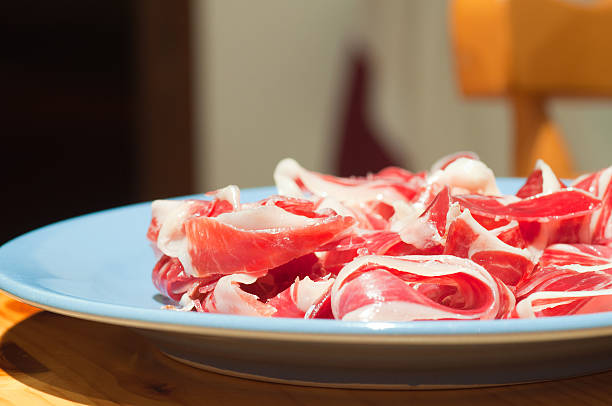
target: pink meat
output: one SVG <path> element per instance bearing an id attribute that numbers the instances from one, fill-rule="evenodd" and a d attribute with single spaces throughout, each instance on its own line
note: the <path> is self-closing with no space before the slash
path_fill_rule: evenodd
<path id="1" fill-rule="evenodd" d="M 612 166 L 605 169 L 583 177 L 576 180 L 572 186 L 578 189 L 582 189 L 594 194 L 602 200 L 601 206 L 592 212 L 589 219 L 589 230 L 588 228 L 589 241 L 584 241 L 599 244 L 604 244 L 612 240 Z"/>
<path id="2" fill-rule="evenodd" d="M 515 312 L 515 317 L 536 317 L 577 314 L 606 311 L 612 311 L 612 249 L 607 246 L 600 246 L 581 244 L 557 244 L 549 247 L 544 251 L 539 264 L 534 271 L 521 281 L 517 287 L 516 297 L 519 302 Z"/>
<path id="3" fill-rule="evenodd" d="M 471 151 L 463 151 L 447 155 L 437 160 L 432 166 L 430 172 L 434 172 L 438 170 L 443 170 L 447 168 L 450 164 L 456 161 L 461 158 L 465 158 L 479 161 L 480 160 L 479 156 L 475 153 Z"/>
<path id="4" fill-rule="evenodd" d="M 221 277 L 210 294 L 205 299 L 202 305 L 202 311 L 212 313 L 219 313 L 252 316 L 261 316 L 266 317 L 271 316 L 276 312 L 275 308 L 260 301 L 257 296 L 244 291 L 241 287 L 241 285 L 255 283 L 256 277 L 244 274 L 232 274 Z"/>
<path id="5" fill-rule="evenodd" d="M 511 245 L 502 240 L 499 236 L 504 236 L 507 240 L 520 246 L 524 244 L 519 237 L 518 226 L 516 222 L 499 230 L 487 230 L 472 218 L 469 211 L 465 210 L 450 226 L 448 233 L 444 254 L 467 258 L 482 266 L 494 276 L 510 287 L 515 287 L 524 275 L 532 270 L 535 264 L 531 253 L 526 249 Z"/>
<path id="6" fill-rule="evenodd" d="M 421 194 L 419 201 L 428 204 L 435 195 L 445 187 L 449 187 L 451 195 L 462 194 L 469 194 L 500 195 L 493 171 L 477 158 L 466 155 L 462 155 L 450 158 L 447 162 L 436 163 L 426 180 L 427 188 Z"/>
<path id="7" fill-rule="evenodd" d="M 302 279 L 309 277 L 314 280 L 320 279 L 327 274 L 322 268 L 318 257 L 314 253 L 310 253 L 271 269 L 263 276 L 258 278 L 254 283 L 247 285 L 243 285 L 242 288 L 245 292 L 256 295 L 260 300 L 264 302 L 280 293 L 288 288 L 294 283 L 296 279 Z"/>
<path id="8" fill-rule="evenodd" d="M 178 301 L 187 293 L 191 299 L 203 298 L 214 286 L 221 275 L 213 275 L 203 278 L 197 278 L 186 274 L 180 262 L 177 258 L 173 258 L 163 255 L 158 261 L 153 269 L 152 274 L 153 283 L 159 292 L 168 297 Z"/>
<path id="9" fill-rule="evenodd" d="M 394 166 L 364 177 L 341 178 L 305 170 L 292 160 L 281 161 L 274 174 L 280 194 L 252 203 L 240 204 L 238 187 L 232 186 L 213 192 L 211 200 L 159 200 L 153 203 L 153 212 L 147 235 L 160 257 L 151 275 L 157 290 L 178 302 L 176 309 L 271 317 L 336 318 L 346 320 L 379 321 L 536 317 L 612 311 L 612 167 L 578 178 L 568 189 L 541 160 L 515 196 L 500 196 L 492 171 L 473 154 L 461 153 L 438 160 L 429 174 L 414 174 Z"/>
<path id="10" fill-rule="evenodd" d="M 441 252 L 432 250 L 428 251 L 424 250 L 420 250 L 411 245 L 404 243 L 401 239 L 399 234 L 394 232 L 389 231 L 353 230 L 354 231 L 341 239 L 322 247 L 319 254 L 322 260 L 323 269 L 327 272 L 336 275 L 344 265 L 351 261 L 357 256 L 368 255 L 405 255 L 421 253 L 424 254 L 436 254 Z"/>
<path id="11" fill-rule="evenodd" d="M 188 219 L 184 225 L 188 243 L 186 255 L 181 260 L 184 266 L 189 262 L 194 274 L 201 277 L 212 274 L 223 274 L 242 273 L 257 276 L 263 276 L 269 270 L 314 251 L 320 246 L 329 242 L 342 232 L 354 224 L 354 219 L 329 213 L 326 217 L 312 218 L 290 213 L 275 205 L 252 208 L 233 213 L 226 213 L 215 218 L 199 217 Z"/>
<path id="12" fill-rule="evenodd" d="M 158 243 L 159 234 L 163 225 L 169 223 L 171 230 L 164 230 L 166 235 L 182 234 L 182 222 L 186 219 L 192 217 L 215 217 L 221 214 L 238 210 L 240 205 L 240 194 L 239 189 L 235 186 L 231 185 L 221 189 L 206 194 L 212 197 L 212 200 L 187 199 L 185 200 L 157 200 L 152 203 L 152 218 L 147 233 L 147 238 L 154 243 Z"/>
<path id="13" fill-rule="evenodd" d="M 267 304 L 275 308 L 276 312 L 272 315 L 275 317 L 311 318 L 330 318 L 330 292 L 334 279 L 321 279 L 314 281 L 307 277 L 303 279 L 298 279 L 289 287 L 281 292 L 276 296 L 267 301 Z"/>
<path id="14" fill-rule="evenodd" d="M 548 194 L 541 194 L 507 204 L 500 198 L 492 196 L 470 195 L 454 196 L 453 199 L 463 207 L 478 215 L 493 218 L 501 218 L 509 220 L 543 222 L 553 220 L 559 220 L 577 217 L 587 214 L 600 206 L 601 200 L 589 193 L 576 189 L 564 189 Z"/>
<path id="15" fill-rule="evenodd" d="M 393 218 L 391 230 L 397 231 L 403 242 L 413 249 L 405 250 L 404 254 L 441 254 L 444 248 L 448 226 L 458 214 L 458 206 L 456 203 L 451 208 L 451 199 L 450 192 L 448 187 L 444 187 L 437 195 L 429 205 L 418 217 L 410 213 L 403 216 L 399 213 Z"/>
<path id="16" fill-rule="evenodd" d="M 290 159 L 285 159 L 278 164 L 274 173 L 274 177 L 278 190 L 282 195 L 301 198 L 314 198 L 322 200 L 320 204 L 335 209 L 339 214 L 351 216 L 355 218 L 360 228 L 381 230 L 387 228 L 389 219 L 393 214 L 393 203 L 399 201 L 412 201 L 417 199 L 424 184 L 425 173 L 415 174 L 396 167 L 387 168 L 378 173 L 362 177 L 341 178 L 306 170 L 295 161 Z"/>
<path id="17" fill-rule="evenodd" d="M 311 280 L 308 276 L 302 279 L 297 278 L 290 286 L 265 302 L 261 301 L 257 296 L 246 291 L 244 287 L 255 282 L 255 277 L 243 273 L 223 276 L 217 283 L 212 291 L 205 299 L 202 308 L 204 312 L 252 316 L 275 317 L 308 318 L 323 317 L 323 307 L 328 299 L 330 289 L 334 279 L 320 279 L 316 281 Z"/>
<path id="18" fill-rule="evenodd" d="M 539 263 L 542 267 L 571 265 L 574 264 L 586 266 L 602 265 L 612 263 L 612 247 L 604 245 L 586 244 L 554 244 L 545 249 L 540 259 Z"/>
<path id="19" fill-rule="evenodd" d="M 346 320 L 373 321 L 396 321 L 450 319 L 489 319 L 506 316 L 514 306 L 514 297 L 505 285 L 497 281 L 482 267 L 469 260 L 446 255 L 432 256 L 414 256 L 397 257 L 383 256 L 361 256 L 345 266 L 338 276 L 332 288 L 332 308 L 335 318 Z"/>
<path id="20" fill-rule="evenodd" d="M 565 186 L 561 180 L 557 177 L 549 166 L 541 160 L 538 160 L 533 171 L 527 179 L 525 183 L 516 194 L 517 197 L 522 198 L 526 198 L 544 193 L 550 193 L 565 188 Z"/>
<path id="21" fill-rule="evenodd" d="M 176 203 L 185 207 L 187 217 L 198 217 L 202 216 L 207 217 L 215 217 L 221 214 L 233 211 L 233 206 L 228 202 L 224 200 L 214 200 L 210 201 L 191 199 L 178 202 L 176 201 L 166 201 L 169 202 Z M 158 239 L 159 234 L 162 223 L 159 216 L 158 217 L 154 211 L 147 233 L 147 237 L 151 242 L 156 243 Z"/>

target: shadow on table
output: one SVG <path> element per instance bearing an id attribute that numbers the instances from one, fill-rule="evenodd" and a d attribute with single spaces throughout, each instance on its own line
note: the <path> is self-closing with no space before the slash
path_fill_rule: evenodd
<path id="1" fill-rule="evenodd" d="M 2 336 L 0 342 L 0 368 L 16 380 L 38 391 L 71 401 L 86 404 L 112 403 L 138 405 L 176 404 L 213 405 L 272 405 L 276 404 L 305 405 L 362 405 L 380 404 L 389 405 L 425 405 L 450 404 L 454 406 L 488 404 L 492 403 L 553 405 L 572 404 L 608 405 L 612 395 L 612 372 L 555 382 L 489 388 L 433 391 L 390 391 L 323 389 L 258 382 L 225 376 L 199 370 L 169 359 L 154 348 L 147 340 L 128 328 L 82 320 L 42 311 L 15 325 Z"/>

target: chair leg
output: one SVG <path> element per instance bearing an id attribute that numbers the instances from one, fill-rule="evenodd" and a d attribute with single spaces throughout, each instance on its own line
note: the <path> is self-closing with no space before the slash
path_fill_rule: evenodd
<path id="1" fill-rule="evenodd" d="M 514 176 L 528 176 L 538 159 L 544 160 L 560 178 L 572 178 L 576 176 L 572 159 L 564 139 L 548 115 L 546 109 L 546 101 L 543 97 L 521 94 L 513 94 L 510 98 L 513 110 L 514 118 Z"/>

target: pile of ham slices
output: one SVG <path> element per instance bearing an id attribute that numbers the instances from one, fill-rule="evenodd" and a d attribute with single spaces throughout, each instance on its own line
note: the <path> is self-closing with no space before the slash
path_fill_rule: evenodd
<path id="1" fill-rule="evenodd" d="M 176 303 L 167 307 L 178 310 L 270 317 L 325 318 L 358 321 L 466 320 L 479 319 L 527 318 L 612 311 L 612 167 L 580 177 L 566 186 L 543 161 L 539 163 L 516 195 L 501 195 L 492 171 L 472 153 L 460 153 L 440 159 L 429 172 L 413 173 L 394 167 L 363 177 L 341 178 L 309 171 L 290 158 L 279 162 L 274 177 L 279 194 L 253 203 L 241 203 L 239 188 L 231 186 L 210 193 L 207 200 L 157 200 L 152 203 L 152 219 L 147 235 L 159 257 L 151 275 L 157 289 Z"/>

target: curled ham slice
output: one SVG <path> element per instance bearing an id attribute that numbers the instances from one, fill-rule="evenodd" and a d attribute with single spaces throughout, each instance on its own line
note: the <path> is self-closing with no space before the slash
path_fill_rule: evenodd
<path id="1" fill-rule="evenodd" d="M 584 244 L 555 244 L 546 248 L 541 257 L 539 262 L 542 267 L 571 265 L 573 264 L 587 266 L 604 265 L 612 262 L 612 247 L 606 245 Z"/>
<path id="2" fill-rule="evenodd" d="M 502 198 L 479 195 L 468 195 L 454 196 L 454 200 L 463 207 L 478 215 L 493 218 L 500 218 L 510 220 L 547 222 L 553 220 L 559 220 L 582 216 L 599 207 L 601 200 L 589 193 L 581 190 L 568 188 L 551 193 L 538 195 L 508 203 Z"/>
<path id="3" fill-rule="evenodd" d="M 433 166 L 430 174 L 426 177 L 426 181 L 424 186 L 421 190 L 419 197 L 414 204 L 414 208 L 420 211 L 425 209 L 441 191 L 447 187 L 451 195 L 464 194 L 481 194 L 495 196 L 500 194 L 492 170 L 479 160 L 475 154 L 465 153 L 460 153 L 443 158 Z"/>
<path id="4" fill-rule="evenodd" d="M 430 169 L 430 173 L 434 173 L 439 170 L 443 170 L 447 167 L 452 163 L 461 158 L 465 158 L 473 160 L 480 161 L 479 156 L 475 152 L 469 151 L 462 151 L 455 153 L 444 156 L 433 163 Z"/>
<path id="5" fill-rule="evenodd" d="M 415 255 L 398 257 L 386 256 L 365 256 L 357 258 L 342 269 L 332 287 L 331 300 L 333 314 L 337 319 L 359 321 L 396 321 L 454 319 L 492 319 L 507 316 L 514 306 L 514 296 L 504 284 L 493 277 L 483 268 L 470 260 L 447 255 L 431 256 L 421 256 Z"/>
<path id="6" fill-rule="evenodd" d="M 308 276 L 303 279 L 298 278 L 286 289 L 264 303 L 255 295 L 244 291 L 244 286 L 255 282 L 256 278 L 250 275 L 240 274 L 222 276 L 216 284 L 213 291 L 206 298 L 202 306 L 202 311 L 207 312 L 251 316 L 274 317 L 292 317 L 309 318 L 322 317 L 322 308 L 329 296 L 329 291 L 335 279 L 323 279 L 316 281 L 311 280 Z"/>
<path id="7" fill-rule="evenodd" d="M 578 179 L 571 186 L 591 192 L 602 200 L 602 205 L 591 213 L 588 223 L 588 241 L 583 241 L 598 244 L 603 244 L 612 241 L 612 167 L 610 167 Z"/>
<path id="8" fill-rule="evenodd" d="M 294 159 L 284 159 L 277 166 L 274 173 L 274 177 L 277 188 L 282 195 L 301 198 L 316 197 L 322 200 L 323 207 L 332 207 L 336 212 L 346 215 L 352 215 L 358 222 L 359 227 L 370 229 L 383 229 L 387 227 L 387 222 L 393 214 L 393 203 L 399 201 L 411 201 L 417 198 L 424 181 L 424 174 L 414 174 L 399 168 L 392 167 L 384 169 L 377 174 L 370 175 L 363 177 L 341 178 L 309 171 L 300 166 Z"/>
<path id="9" fill-rule="evenodd" d="M 152 278 L 154 285 L 158 291 L 168 297 L 178 301 L 187 293 L 191 300 L 198 297 L 202 297 L 210 291 L 221 275 L 210 275 L 204 278 L 197 278 L 185 273 L 182 265 L 178 259 L 163 255 L 156 264 L 152 272 Z"/>
<path id="10" fill-rule="evenodd" d="M 147 233 L 147 237 L 162 253 L 172 257 L 176 257 L 184 243 L 185 235 L 183 225 L 186 220 L 193 217 L 215 217 L 221 214 L 238 210 L 240 206 L 239 198 L 240 194 L 239 189 L 232 185 L 210 193 L 214 200 L 200 200 L 194 199 L 180 200 L 155 200 L 152 204 L 152 218 Z"/>
<path id="11" fill-rule="evenodd" d="M 210 295 L 207 296 L 203 304 L 203 311 L 213 313 L 220 313 L 251 316 L 261 316 L 265 317 L 273 315 L 276 311 L 274 307 L 266 304 L 260 301 L 257 296 L 244 291 L 241 287 L 242 284 L 250 284 L 256 281 L 257 278 L 251 275 L 241 274 L 233 274 L 224 276 L 219 279 Z"/>
<path id="12" fill-rule="evenodd" d="M 549 166 L 543 160 L 538 160 L 534 169 L 523 185 L 515 195 L 520 198 L 525 198 L 541 194 L 548 194 L 564 188 L 566 187 L 561 180 L 557 177 Z"/>
<path id="13" fill-rule="evenodd" d="M 578 314 L 606 311 L 612 311 L 612 249 L 607 246 L 600 246 L 581 244 L 557 244 L 549 247 L 545 250 L 540 260 L 539 266 L 518 285 L 516 294 L 519 302 L 514 313 L 515 317 L 535 317 Z"/>
<path id="14" fill-rule="evenodd" d="M 529 272 L 535 265 L 533 255 L 528 249 L 518 248 L 503 241 L 500 237 L 504 235 L 508 242 L 521 245 L 522 240 L 518 231 L 518 223 L 510 224 L 498 230 L 488 230 L 475 221 L 468 210 L 464 210 L 454 221 L 450 227 L 447 238 L 444 254 L 468 258 L 485 268 L 489 272 L 510 287 L 515 287 L 524 275 Z"/>
<path id="15" fill-rule="evenodd" d="M 254 282 L 250 284 L 242 286 L 243 290 L 249 293 L 255 294 L 260 300 L 264 302 L 285 290 L 297 279 L 302 279 L 309 277 L 316 280 L 323 277 L 327 274 L 322 268 L 319 259 L 314 253 L 310 253 L 269 270 L 265 275 L 260 277 Z"/>
<path id="16" fill-rule="evenodd" d="M 404 255 L 420 253 L 428 253 L 424 250 L 420 250 L 411 245 L 404 243 L 397 232 L 385 231 L 373 231 L 369 230 L 361 231 L 354 230 L 351 234 L 322 247 L 319 253 L 323 268 L 327 272 L 336 275 L 344 265 L 358 256 L 367 255 Z"/>
<path id="17" fill-rule="evenodd" d="M 330 211 L 323 217 L 309 217 L 292 213 L 275 205 L 254 207 L 231 213 L 225 213 L 214 218 L 198 217 L 188 219 L 184 224 L 187 242 L 185 250 L 178 255 L 187 273 L 200 277 L 212 274 L 226 274 L 241 273 L 257 276 L 262 276 L 270 269 L 312 252 L 322 245 L 329 242 L 339 234 L 354 224 L 353 218 L 340 216 Z"/>
<path id="18" fill-rule="evenodd" d="M 546 291 L 536 292 L 530 295 L 518 303 L 513 314 L 517 317 L 522 318 L 528 318 L 583 314 L 595 313 L 612 311 L 612 288 L 608 288 L 595 291 Z"/>
<path id="19" fill-rule="evenodd" d="M 274 173 L 274 178 L 279 192 L 283 195 L 298 197 L 305 197 L 308 193 L 320 197 L 333 197 L 342 202 L 346 201 L 359 203 L 376 200 L 390 202 L 397 200 L 412 200 L 422 184 L 424 178 L 424 174 L 413 174 L 400 168 L 387 168 L 376 174 L 363 177 L 342 178 L 318 173 L 304 169 L 294 159 L 283 159 L 277 166 Z"/>
<path id="20" fill-rule="evenodd" d="M 392 219 L 391 228 L 392 231 L 397 231 L 401 239 L 405 243 L 415 248 L 413 253 L 426 254 L 440 254 L 444 249 L 448 227 L 459 213 L 459 205 L 451 203 L 451 195 L 448 187 L 444 187 L 425 210 L 421 214 L 417 216 L 416 211 L 412 210 L 400 203 L 397 207 L 396 213 Z"/>
<path id="21" fill-rule="evenodd" d="M 334 278 L 322 279 L 313 282 L 308 276 L 303 279 L 298 279 L 288 288 L 267 302 L 267 304 L 275 308 L 276 312 L 272 315 L 276 317 L 322 318 L 331 318 L 330 293 Z"/>
<path id="22" fill-rule="evenodd" d="M 437 186 L 436 194 L 442 187 L 449 187 L 452 194 L 468 194 L 475 193 L 487 195 L 499 195 L 500 193 L 495 180 L 495 176 L 492 170 L 486 166 L 483 162 L 476 158 L 463 154 L 443 164 L 427 178 L 427 183 L 433 185 Z"/>

